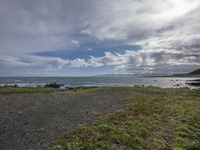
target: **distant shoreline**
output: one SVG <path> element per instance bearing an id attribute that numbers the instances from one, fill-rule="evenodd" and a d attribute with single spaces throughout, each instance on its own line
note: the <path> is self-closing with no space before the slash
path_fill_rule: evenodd
<path id="1" fill-rule="evenodd" d="M 165 75 L 161 76 L 163 75 L 157 76 L 145 76 L 148 77 L 173 77 L 171 78 L 176 77 L 191 77 L 200 78 L 200 74 L 195 75 L 187 74 L 176 74 L 174 75 Z"/>

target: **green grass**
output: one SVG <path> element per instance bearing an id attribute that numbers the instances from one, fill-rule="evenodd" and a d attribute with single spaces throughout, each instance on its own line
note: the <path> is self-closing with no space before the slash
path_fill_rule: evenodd
<path id="1" fill-rule="evenodd" d="M 31 88 L 25 87 L 20 88 L 18 87 L 2 87 L 4 88 L 0 88 L 0 94 L 37 94 L 35 93 L 47 94 L 51 93 L 58 94 L 64 94 L 79 95 L 90 94 L 95 92 L 110 89 L 107 87 L 94 87 L 82 88 L 75 90 L 77 89 L 67 90 L 62 90 L 58 88 L 54 88 L 40 87 L 35 88 L 29 87 Z"/>
<path id="2" fill-rule="evenodd" d="M 168 150 L 172 149 L 177 150 L 200 150 L 200 90 L 178 89 L 164 89 L 152 87 L 138 88 L 127 88 L 102 88 L 96 89 L 92 92 L 99 90 L 110 90 L 114 92 L 122 92 L 130 95 L 128 99 L 123 101 L 128 105 L 129 109 L 117 111 L 112 113 L 99 115 L 93 123 L 85 125 L 80 125 L 70 132 L 65 134 L 53 147 L 54 150 Z"/>
<path id="3" fill-rule="evenodd" d="M 35 93 L 47 94 L 51 93 L 55 91 L 55 89 L 51 88 L 0 88 L 0 94 L 37 94 Z"/>

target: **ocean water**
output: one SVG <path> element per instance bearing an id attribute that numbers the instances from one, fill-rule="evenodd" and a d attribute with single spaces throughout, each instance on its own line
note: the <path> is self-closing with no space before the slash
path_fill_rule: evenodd
<path id="1" fill-rule="evenodd" d="M 43 86 L 47 84 L 55 82 L 59 84 L 63 84 L 68 87 L 79 86 L 155 86 L 165 88 L 176 88 L 183 87 L 196 88 L 186 84 L 193 80 L 197 80 L 199 78 L 194 78 L 186 77 L 188 78 L 178 77 L 137 77 L 128 76 L 124 77 L 0 77 L 0 86 L 10 85 L 9 86 L 17 85 L 21 87 L 32 87 Z"/>

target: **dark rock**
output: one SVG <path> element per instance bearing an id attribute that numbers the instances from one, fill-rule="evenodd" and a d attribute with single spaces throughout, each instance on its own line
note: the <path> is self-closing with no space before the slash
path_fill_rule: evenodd
<path id="1" fill-rule="evenodd" d="M 185 83 L 191 86 L 200 86 L 200 82 L 194 82 L 190 83 Z"/>
<path id="2" fill-rule="evenodd" d="M 57 84 L 56 82 L 52 82 L 54 83 L 46 84 L 45 87 L 52 88 L 60 88 L 60 87 L 65 85 L 61 84 Z"/>

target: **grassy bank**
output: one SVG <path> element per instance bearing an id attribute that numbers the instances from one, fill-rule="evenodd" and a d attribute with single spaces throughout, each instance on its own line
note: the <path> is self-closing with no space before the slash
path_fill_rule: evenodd
<path id="1" fill-rule="evenodd" d="M 112 89 L 109 87 L 82 87 L 75 89 L 77 88 L 66 90 L 68 89 L 63 90 L 63 89 L 56 88 L 44 87 L 13 87 L 0 87 L 0 95 L 7 94 L 48 94 L 52 93 L 59 94 L 77 94 L 81 95 L 88 94 L 103 90 L 107 90 Z"/>
<path id="2" fill-rule="evenodd" d="M 51 88 L 15 88 L 9 87 L 7 88 L 0 88 L 0 94 L 37 94 L 35 93 L 47 94 L 51 93 L 55 91 L 55 89 Z"/>
<path id="3" fill-rule="evenodd" d="M 121 110 L 108 114 L 102 114 L 96 117 L 98 118 L 93 123 L 85 125 L 80 125 L 73 130 L 62 137 L 53 147 L 54 150 L 78 150 L 76 149 L 91 150 L 97 149 L 102 150 L 130 150 L 134 149 L 139 150 L 168 150 L 172 149 L 179 150 L 199 150 L 200 146 L 200 90 L 178 89 L 163 89 L 151 87 L 146 88 L 99 88 L 88 92 L 94 92 L 98 90 L 107 90 L 125 93 L 130 97 L 123 101 L 127 108 L 126 110 Z"/>

